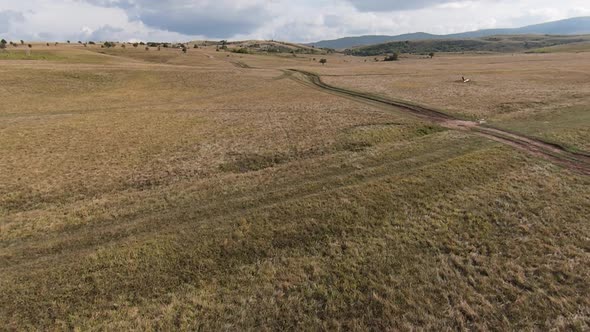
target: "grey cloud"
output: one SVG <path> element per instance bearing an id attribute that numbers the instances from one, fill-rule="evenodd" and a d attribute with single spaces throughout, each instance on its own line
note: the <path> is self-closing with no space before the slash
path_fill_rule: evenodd
<path id="1" fill-rule="evenodd" d="M 202 35 L 214 38 L 228 38 L 238 34 L 247 34 L 262 26 L 269 16 L 263 5 L 259 3 L 237 6 L 234 1 L 225 0 L 211 1 L 171 0 L 166 1 L 148 0 L 85 0 L 95 5 L 121 8 L 125 10 L 130 19 L 140 21 L 146 25 L 153 28 L 175 32 L 187 35 Z"/>
<path id="2" fill-rule="evenodd" d="M 22 13 L 14 11 L 7 10 L 5 11 L 0 11 L 0 33 L 4 33 L 9 31 L 10 27 L 13 22 L 22 22 L 24 21 L 24 17 Z"/>
<path id="3" fill-rule="evenodd" d="M 412 0 L 414 1 L 402 0 L 387 1 L 379 0 L 346 0 L 349 2 L 355 7 L 359 10 L 367 12 L 370 11 L 374 12 L 391 11 L 398 11 L 420 9 L 430 7 L 447 3 L 458 2 L 460 1 L 456 0 Z"/>

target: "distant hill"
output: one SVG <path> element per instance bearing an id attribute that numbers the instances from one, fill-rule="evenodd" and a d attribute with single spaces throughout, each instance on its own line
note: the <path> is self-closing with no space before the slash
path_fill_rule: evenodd
<path id="1" fill-rule="evenodd" d="M 328 53 L 327 51 L 307 45 L 294 43 L 270 40 L 247 40 L 245 41 L 234 41 L 226 43 L 227 48 L 231 51 L 239 53 L 248 53 L 255 54 L 259 53 L 270 54 L 315 54 L 319 55 Z"/>
<path id="2" fill-rule="evenodd" d="M 582 45 L 586 45 L 590 44 L 590 35 L 559 36 L 545 35 L 499 35 L 479 38 L 449 39 L 438 39 L 403 41 L 397 41 L 346 49 L 345 53 L 350 55 L 361 56 L 381 56 L 386 54 L 397 53 L 428 54 L 432 52 L 436 53 L 441 52 L 508 52 L 512 53 L 521 52 L 547 52 L 553 50 L 552 47 L 567 45 L 575 45 L 578 49 Z"/>
<path id="3" fill-rule="evenodd" d="M 348 37 L 332 40 L 327 40 L 309 44 L 316 47 L 324 48 L 343 49 L 361 46 L 400 41 L 432 40 L 439 39 L 455 39 L 478 38 L 497 35 L 513 35 L 536 34 L 563 35 L 567 35 L 590 34 L 590 17 L 579 17 L 556 21 L 510 29 L 490 29 L 445 35 L 437 35 L 420 32 L 393 36 L 377 35 L 373 35 L 354 37 Z"/>

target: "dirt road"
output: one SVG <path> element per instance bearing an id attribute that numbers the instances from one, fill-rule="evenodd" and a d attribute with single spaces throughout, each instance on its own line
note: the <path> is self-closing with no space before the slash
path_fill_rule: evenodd
<path id="1" fill-rule="evenodd" d="M 328 85 L 321 80 L 320 76 L 314 73 L 293 69 L 289 71 L 295 74 L 290 76 L 291 78 L 303 84 L 358 101 L 377 106 L 393 107 L 450 129 L 467 131 L 522 150 L 536 156 L 544 158 L 569 169 L 585 174 L 590 176 L 590 155 L 569 151 L 561 146 L 512 132 L 479 124 L 478 122 L 462 120 L 439 111 L 422 106 L 399 100 L 394 100 L 383 97 Z"/>

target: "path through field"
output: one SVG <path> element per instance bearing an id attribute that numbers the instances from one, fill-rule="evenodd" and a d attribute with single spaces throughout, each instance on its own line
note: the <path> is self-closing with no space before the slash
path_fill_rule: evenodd
<path id="1" fill-rule="evenodd" d="M 544 158 L 560 165 L 590 176 L 590 156 L 583 153 L 572 152 L 558 145 L 504 130 L 485 126 L 473 121 L 461 120 L 445 113 L 422 106 L 399 100 L 394 100 L 383 97 L 337 87 L 324 83 L 319 75 L 306 71 L 291 69 L 297 75 L 291 75 L 291 78 L 306 85 L 321 89 L 336 94 L 374 105 L 391 107 L 391 106 L 436 123 L 446 128 L 457 130 L 465 130 L 514 147 L 539 157 Z"/>

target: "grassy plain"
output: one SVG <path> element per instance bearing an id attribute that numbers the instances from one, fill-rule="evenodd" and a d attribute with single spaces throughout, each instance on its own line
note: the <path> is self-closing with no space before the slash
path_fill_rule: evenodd
<path id="1" fill-rule="evenodd" d="M 433 59 L 404 58 L 398 63 L 374 63 L 363 58 L 329 55 L 326 67 L 313 61 L 314 55 L 285 56 L 220 53 L 213 47 L 190 49 L 186 56 L 178 50 L 111 49 L 33 45 L 34 60 L 15 55 L 0 57 L 0 315 L 4 329 L 190 330 L 431 329 L 555 329 L 588 330 L 590 322 L 590 225 L 590 178 L 471 133 L 445 129 L 395 110 L 380 108 L 317 90 L 290 79 L 288 68 L 317 72 L 330 84 L 417 102 L 463 117 L 488 120 L 491 124 L 553 140 L 580 150 L 590 151 L 588 70 L 590 53 L 524 55 L 438 56 Z M 455 82 L 462 74 L 474 79 L 470 86 Z"/>

